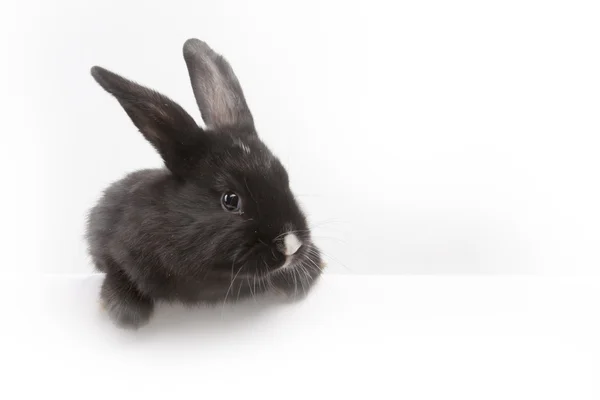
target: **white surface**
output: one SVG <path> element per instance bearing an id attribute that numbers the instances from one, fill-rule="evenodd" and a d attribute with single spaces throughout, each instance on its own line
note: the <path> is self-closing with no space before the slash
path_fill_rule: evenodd
<path id="1" fill-rule="evenodd" d="M 77 277 L 46 277 L 41 282 L 43 298 L 33 309 L 11 307 L 21 323 L 3 328 L 3 362 L 6 368 L 0 398 L 16 398 L 4 395 L 14 388 L 23 395 L 38 390 L 66 399 L 119 398 L 134 394 L 136 398 L 299 398 L 344 398 L 403 399 L 598 399 L 600 395 L 600 325 L 598 309 L 600 302 L 600 280 L 510 277 L 399 277 L 326 275 L 306 302 L 295 304 L 277 304 L 263 300 L 230 306 L 190 310 L 168 306 L 160 307 L 151 324 L 136 332 L 117 330 L 101 312 L 96 298 L 101 276 Z M 18 292 L 20 286 L 8 286 Z"/>
<path id="2" fill-rule="evenodd" d="M 341 263 L 330 261 L 332 270 L 370 273 L 495 274 L 501 273 L 598 274 L 600 262 L 599 112 L 600 108 L 600 2 L 591 0 L 481 2 L 477 1 L 290 1 L 140 0 L 136 1 L 10 0 L 0 4 L 2 146 L 4 232 L 16 239 L 4 257 L 22 269 L 58 273 L 84 273 L 92 271 L 82 238 L 83 216 L 108 183 L 135 169 L 160 165 L 159 158 L 137 132 L 117 103 L 91 80 L 88 68 L 97 63 L 157 89 L 174 98 L 199 119 L 181 53 L 181 45 L 189 37 L 201 37 L 230 60 L 241 81 L 262 136 L 288 167 L 293 187 L 317 228 L 319 244 Z"/>
<path id="3" fill-rule="evenodd" d="M 599 251 L 600 233 L 599 137 L 600 83 L 600 4 L 596 1 L 418 1 L 203 1 L 199 0 L 145 1 L 7 0 L 0 3 L 0 86 L 3 249 L 0 358 L 1 399 L 60 397 L 64 399 L 177 398 L 281 398 L 532 399 L 600 399 Z M 294 305 L 245 304 L 192 311 L 163 307 L 148 327 L 136 333 L 117 331 L 100 313 L 96 300 L 100 277 L 75 278 L 68 274 L 92 271 L 82 238 L 84 214 L 108 183 L 135 169 L 160 165 L 160 161 L 116 104 L 89 76 L 90 66 L 100 64 L 170 95 L 199 119 L 181 55 L 181 46 L 188 37 L 201 37 L 231 61 L 250 103 L 260 134 L 288 166 L 294 189 L 308 211 L 331 271 L 366 273 L 597 275 L 593 278 L 358 276 L 328 275 L 305 303 Z M 58 274 L 40 279 L 38 271 Z"/>

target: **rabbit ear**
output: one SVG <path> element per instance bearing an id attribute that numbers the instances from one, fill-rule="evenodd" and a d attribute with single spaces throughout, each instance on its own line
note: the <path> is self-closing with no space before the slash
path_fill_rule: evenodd
<path id="1" fill-rule="evenodd" d="M 176 103 L 159 93 L 137 84 L 103 68 L 96 66 L 91 69 L 92 77 L 108 92 L 116 98 L 139 130 L 144 136 L 159 152 L 168 168 L 175 174 L 182 174 L 191 161 L 189 156 L 190 148 L 201 143 L 202 131 L 191 116 Z"/>
<path id="2" fill-rule="evenodd" d="M 189 73 L 194 94 L 203 119 L 209 129 L 237 128 L 244 129 L 254 132 L 253 118 L 246 102 L 241 86 L 230 65 L 223 57 L 215 52 L 205 43 L 197 39 L 189 39 L 184 43 L 183 52 Z"/>

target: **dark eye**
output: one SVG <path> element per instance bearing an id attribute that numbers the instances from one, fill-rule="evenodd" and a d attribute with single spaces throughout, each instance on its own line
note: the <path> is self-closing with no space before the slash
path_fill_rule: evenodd
<path id="1" fill-rule="evenodd" d="M 227 192 L 222 195 L 221 199 L 221 203 L 224 209 L 229 212 L 238 212 L 241 210 L 241 206 L 242 202 L 240 197 L 236 193 L 232 192 Z"/>

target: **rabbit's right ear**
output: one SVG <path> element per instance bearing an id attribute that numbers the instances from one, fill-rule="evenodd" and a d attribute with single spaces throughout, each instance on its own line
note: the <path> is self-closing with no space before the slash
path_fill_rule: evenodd
<path id="1" fill-rule="evenodd" d="M 183 51 L 195 97 L 203 119 L 209 129 L 225 130 L 229 128 L 240 129 L 250 133 L 255 133 L 253 118 L 247 104 L 240 84 L 230 65 L 225 58 L 214 51 L 205 43 L 197 39 L 189 39 L 184 43 Z"/>
<path id="2" fill-rule="evenodd" d="M 96 66 L 91 69 L 92 76 L 103 88 L 117 99 L 132 121 L 144 136 L 159 152 L 168 168 L 176 175 L 184 175 L 193 161 L 189 152 L 193 149 L 196 156 L 202 143 L 203 133 L 192 117 L 179 105 L 165 96 L 122 77 L 101 67 Z"/>

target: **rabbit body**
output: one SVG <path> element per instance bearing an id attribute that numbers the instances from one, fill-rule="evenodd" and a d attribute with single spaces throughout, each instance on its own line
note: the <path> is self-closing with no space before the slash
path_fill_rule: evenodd
<path id="1" fill-rule="evenodd" d="M 92 67 L 92 75 L 101 86 L 116 98 L 144 137 L 154 146 L 163 159 L 166 168 L 137 171 L 110 185 L 89 214 L 86 233 L 90 254 L 97 269 L 106 273 L 100 296 L 111 318 L 120 326 L 137 328 L 148 322 L 157 301 L 175 301 L 187 304 L 207 303 L 212 304 L 235 300 L 274 290 L 299 298 L 305 296 L 321 274 L 321 257 L 318 248 L 313 244 L 307 222 L 291 191 L 286 170 L 258 136 L 240 85 L 228 62 L 198 39 L 189 39 L 184 46 L 184 55 L 196 99 L 206 125 L 203 129 L 178 104 L 161 94 L 99 67 Z"/>

